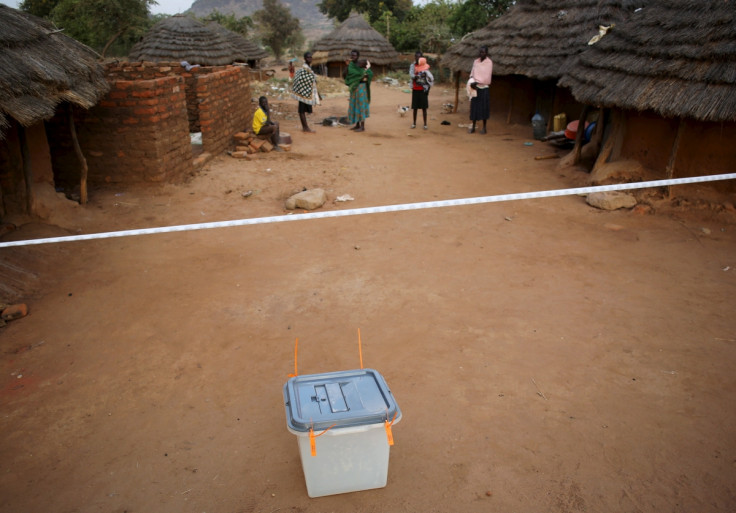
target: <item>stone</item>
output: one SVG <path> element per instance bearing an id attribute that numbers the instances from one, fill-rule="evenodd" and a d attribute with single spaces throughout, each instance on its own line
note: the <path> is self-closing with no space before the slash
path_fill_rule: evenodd
<path id="1" fill-rule="evenodd" d="M 321 207 L 327 200 L 326 192 L 322 189 L 318 188 L 300 192 L 287 199 L 285 203 L 285 208 L 289 210 L 293 210 L 298 208 L 306 210 L 313 210 Z"/>
<path id="2" fill-rule="evenodd" d="M 589 180 L 592 185 L 608 185 L 612 184 L 639 181 L 646 179 L 651 173 L 636 160 L 622 160 L 620 161 L 608 162 L 597 167 L 590 174 Z"/>
<path id="3" fill-rule="evenodd" d="M 9 321 L 21 318 L 28 314 L 28 309 L 26 304 L 17 304 L 8 306 L 4 309 L 0 315 L 0 318 L 5 321 Z"/>
<path id="4" fill-rule="evenodd" d="M 193 165 L 195 169 L 199 169 L 203 167 L 212 157 L 213 156 L 209 153 L 205 152 L 200 155 L 193 160 Z"/>
<path id="5" fill-rule="evenodd" d="M 616 210 L 622 208 L 632 208 L 637 204 L 637 200 L 633 195 L 617 191 L 608 191 L 606 192 L 600 192 L 592 193 L 587 196 L 586 202 L 590 205 L 597 208 L 605 210 Z"/>

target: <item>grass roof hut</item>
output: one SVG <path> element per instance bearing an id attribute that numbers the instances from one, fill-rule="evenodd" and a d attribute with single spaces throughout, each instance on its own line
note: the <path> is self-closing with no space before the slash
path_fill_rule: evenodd
<path id="1" fill-rule="evenodd" d="M 736 165 L 736 70 L 736 0 L 651 0 L 646 7 L 636 11 L 627 22 L 616 26 L 597 43 L 588 47 L 568 68 L 560 83 L 570 88 L 575 98 L 586 104 L 606 109 L 612 130 L 597 158 L 596 169 L 610 160 L 634 159 L 666 178 L 693 176 L 733 172 Z M 736 184 L 722 181 L 718 188 L 736 191 Z"/>
<path id="2" fill-rule="evenodd" d="M 460 76 L 469 72 L 481 46 L 486 45 L 494 66 L 494 82 L 491 88 L 492 113 L 505 114 L 508 122 L 528 122 L 537 110 L 549 121 L 554 114 L 565 112 L 569 118 L 578 116 L 582 108 L 567 91 L 557 91 L 556 84 L 569 60 L 585 50 L 589 41 L 599 33 L 599 27 L 618 24 L 630 16 L 636 8 L 644 4 L 649 0 L 519 0 L 508 13 L 490 22 L 487 26 L 468 35 L 447 50 L 442 58 L 442 66 L 453 70 L 459 85 Z"/>
<path id="3" fill-rule="evenodd" d="M 346 67 L 345 61 L 349 60 L 351 50 L 355 49 L 360 52 L 360 57 L 370 61 L 372 70 L 377 74 L 387 73 L 398 59 L 398 54 L 386 38 L 370 26 L 360 13 L 353 12 L 347 19 L 334 30 L 314 43 L 312 66 L 316 68 L 321 65 L 325 67 L 325 74 L 331 77 L 341 77 Z"/>
<path id="4" fill-rule="evenodd" d="M 230 39 L 220 32 L 189 16 L 180 14 L 165 18 L 155 24 L 131 50 L 128 57 L 130 61 L 173 62 L 187 61 L 190 65 L 212 66 L 227 65 L 236 62 L 247 62 L 247 56 L 245 52 L 231 43 Z"/>
<path id="5" fill-rule="evenodd" d="M 239 52 L 245 57 L 243 62 L 247 62 L 250 67 L 254 69 L 260 67 L 260 61 L 268 56 L 268 52 L 259 46 L 254 42 L 247 39 L 242 35 L 232 31 L 215 22 L 211 22 L 206 25 L 220 34 Z"/>
<path id="6" fill-rule="evenodd" d="M 76 142 L 76 133 L 72 119 L 72 106 L 88 109 L 95 105 L 109 89 L 102 66 L 97 61 L 97 54 L 84 45 L 65 35 L 50 22 L 0 4 L 0 141 L 0 167 L 3 171 L 0 182 L 0 216 L 15 214 L 42 214 L 44 198 L 53 201 L 56 197 L 53 186 L 54 180 L 48 141 L 54 134 L 47 134 L 44 122 L 59 112 L 66 112 L 69 121 L 66 125 Z M 77 145 L 76 150 L 84 172 L 86 163 Z"/>

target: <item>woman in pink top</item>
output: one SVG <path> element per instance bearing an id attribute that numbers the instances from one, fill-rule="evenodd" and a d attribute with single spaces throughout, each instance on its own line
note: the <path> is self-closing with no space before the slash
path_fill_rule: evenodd
<path id="1" fill-rule="evenodd" d="M 490 99 L 489 88 L 492 78 L 492 71 L 493 65 L 491 60 L 487 54 L 487 46 L 482 46 L 479 50 L 479 56 L 474 62 L 470 74 L 468 85 L 474 90 L 475 94 L 471 99 L 470 104 L 470 118 L 472 122 L 472 127 L 467 131 L 471 134 L 475 132 L 476 126 L 476 122 L 482 120 L 484 126 L 480 131 L 481 135 L 486 133 L 486 125 L 490 110 Z"/>

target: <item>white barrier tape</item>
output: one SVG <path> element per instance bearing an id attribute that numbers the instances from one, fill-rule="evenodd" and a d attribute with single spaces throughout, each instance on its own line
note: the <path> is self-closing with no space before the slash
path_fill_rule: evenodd
<path id="1" fill-rule="evenodd" d="M 500 195 L 414 203 L 300 214 L 291 214 L 276 216 L 163 227 L 138 229 L 99 233 L 18 241 L 0 242 L 0 248 L 6 247 L 44 244 L 131 236 L 199 230 L 239 226 L 306 220 L 403 211 L 521 200 L 585 194 L 601 192 L 638 189 L 736 179 L 736 173 L 725 174 L 610 185 Z"/>

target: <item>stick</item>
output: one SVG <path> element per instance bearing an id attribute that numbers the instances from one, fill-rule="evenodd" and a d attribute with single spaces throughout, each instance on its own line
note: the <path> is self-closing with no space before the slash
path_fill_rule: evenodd
<path id="1" fill-rule="evenodd" d="M 535 387 L 536 387 L 538 395 L 540 395 L 543 399 L 548 400 L 544 394 L 542 393 L 533 377 L 531 380 Z"/>
<path id="2" fill-rule="evenodd" d="M 551 155 L 538 156 L 534 156 L 535 160 L 539 160 L 554 159 L 559 158 L 561 157 L 557 154 L 549 154 Z"/>

